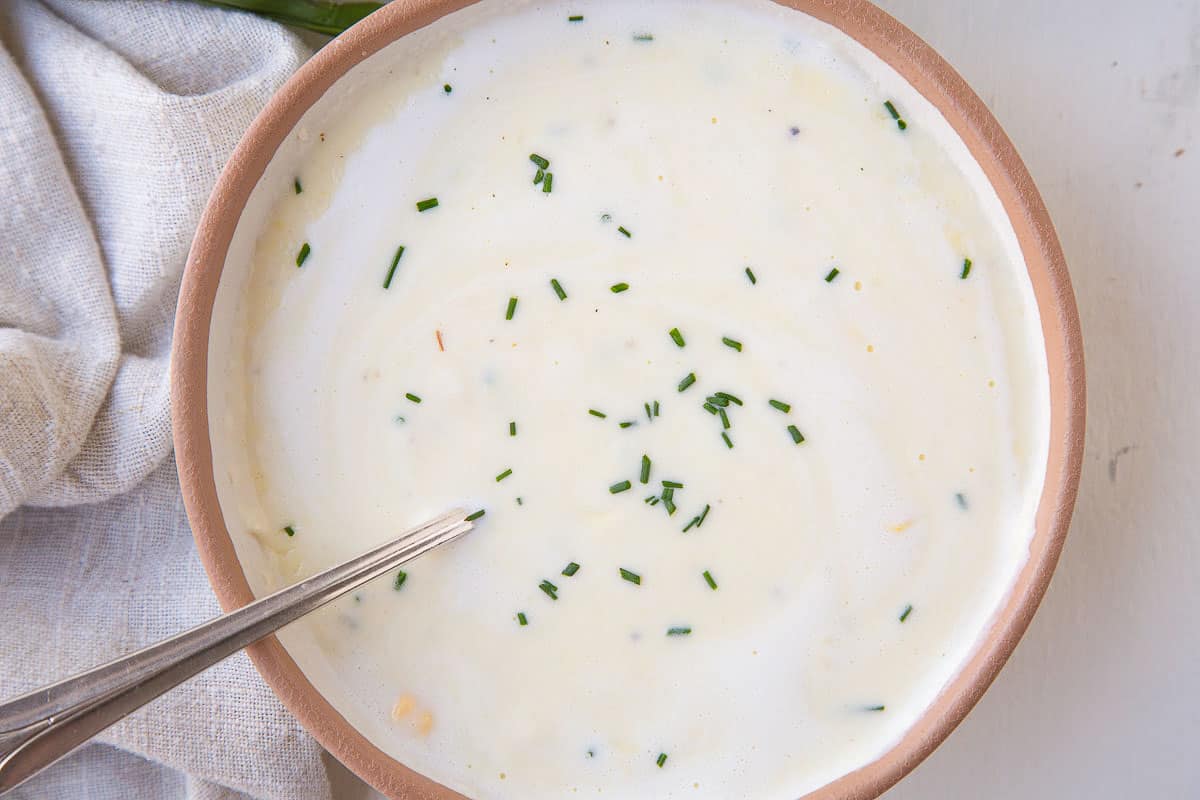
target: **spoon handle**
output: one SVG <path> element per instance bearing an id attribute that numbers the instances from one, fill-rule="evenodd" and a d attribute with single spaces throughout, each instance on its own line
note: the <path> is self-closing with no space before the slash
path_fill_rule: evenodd
<path id="1" fill-rule="evenodd" d="M 404 532 L 396 539 L 234 611 L 124 657 L 49 686 L 43 687 L 0 705 L 0 794 L 14 788 L 135 710 L 198 673 L 335 598 L 473 529 L 473 523 L 458 509 Z"/>

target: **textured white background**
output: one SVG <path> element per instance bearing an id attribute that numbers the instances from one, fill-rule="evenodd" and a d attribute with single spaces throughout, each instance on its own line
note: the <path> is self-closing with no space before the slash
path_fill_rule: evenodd
<path id="1" fill-rule="evenodd" d="M 1200 476 L 1196 455 L 1200 450 L 1200 143 L 1200 4 L 1191 0 L 876 0 L 947 58 L 988 104 L 1015 143 L 1044 196 L 1062 241 L 1075 286 L 1086 343 L 1090 416 L 1083 479 L 1071 534 L 1050 591 L 1023 642 L 982 702 L 938 751 L 887 795 L 885 800 L 1059 798 L 1114 800 L 1200 798 Z M 338 796 L 348 799 L 368 796 L 347 779 Z"/>

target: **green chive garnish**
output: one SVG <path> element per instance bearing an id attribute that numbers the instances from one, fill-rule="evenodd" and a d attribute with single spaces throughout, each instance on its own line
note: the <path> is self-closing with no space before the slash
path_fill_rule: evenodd
<path id="1" fill-rule="evenodd" d="M 524 612 L 518 612 L 516 616 L 518 622 L 520 626 L 526 626 L 528 623 L 527 618 Z"/>
<path id="2" fill-rule="evenodd" d="M 574 576 L 580 568 L 579 564 L 575 562 L 570 562 L 562 571 L 562 575 L 569 577 Z"/>
<path id="3" fill-rule="evenodd" d="M 902 623 L 906 621 L 913 609 L 913 605 L 909 604 L 905 608 L 899 617 L 899 621 Z"/>
<path id="4" fill-rule="evenodd" d="M 827 274 L 824 279 L 827 284 L 831 282 L 840 274 L 840 270 L 836 267 L 833 267 Z"/>
<path id="5" fill-rule="evenodd" d="M 294 537 L 295 533 L 295 528 L 291 525 L 286 525 L 283 529 L 287 536 Z"/>
<path id="6" fill-rule="evenodd" d="M 746 267 L 745 272 L 751 284 L 753 285 L 757 283 L 756 277 L 750 267 Z"/>
<path id="7" fill-rule="evenodd" d="M 653 34 L 647 33 L 638 33 L 633 36 L 633 40 L 636 42 L 648 42 L 654 40 Z"/>
<path id="8" fill-rule="evenodd" d="M 902 119 L 892 101 L 888 100 L 884 104 L 890 115 L 897 123 L 899 129 L 903 131 L 907 128 L 907 124 L 904 119 Z"/>
<path id="9" fill-rule="evenodd" d="M 452 87 L 449 83 L 443 85 L 443 90 L 445 94 L 450 94 L 452 91 Z"/>
<path id="10" fill-rule="evenodd" d="M 588 413 L 593 416 L 600 418 L 606 418 L 607 415 L 605 413 L 595 409 L 589 409 Z"/>
<path id="11" fill-rule="evenodd" d="M 632 233 L 622 226 L 619 226 L 618 229 L 619 233 L 623 234 L 627 239 L 632 237 Z"/>
<path id="12" fill-rule="evenodd" d="M 414 403 L 419 404 L 422 402 L 422 399 L 418 396 L 410 392 L 405 394 L 406 399 Z"/>
<path id="13" fill-rule="evenodd" d="M 676 510 L 676 506 L 673 500 L 673 488 L 667 488 L 662 491 L 661 499 L 668 514 L 670 516 L 674 514 Z"/>
<path id="14" fill-rule="evenodd" d="M 557 588 L 554 584 L 547 580 L 543 580 L 539 585 L 539 588 L 548 596 L 553 600 L 557 600 Z"/>
<path id="15" fill-rule="evenodd" d="M 972 262 L 970 258 L 965 258 L 963 262 L 962 269 L 960 275 L 960 279 L 966 279 L 970 273 L 972 266 Z"/>
<path id="16" fill-rule="evenodd" d="M 615 294 L 623 292 L 629 289 L 629 285 L 625 282 L 621 282 L 611 286 L 610 291 Z"/>
<path id="17" fill-rule="evenodd" d="M 722 432 L 721 435 L 722 438 L 726 444 L 728 449 L 733 449 L 733 444 L 729 436 L 726 432 Z"/>
<path id="18" fill-rule="evenodd" d="M 621 578 L 637 585 L 641 585 L 641 576 L 625 568 L 619 568 L 619 571 Z"/>
<path id="19" fill-rule="evenodd" d="M 636 421 L 623 421 L 619 423 L 619 428 L 625 429 L 636 425 Z"/>
<path id="20" fill-rule="evenodd" d="M 732 426 L 729 420 L 726 412 L 724 408 L 718 408 L 718 414 L 722 423 L 723 430 L 727 430 Z"/>
<path id="21" fill-rule="evenodd" d="M 653 418 L 653 413 L 650 405 L 647 401 L 644 406 L 648 421 L 652 422 Z"/>
<path id="22" fill-rule="evenodd" d="M 669 331 L 670 337 L 678 347 L 682 348 L 686 345 L 684 339 L 678 328 L 674 328 Z"/>
<path id="23" fill-rule="evenodd" d="M 517 434 L 517 426 L 514 420 L 509 423 L 509 433 L 510 437 L 515 437 Z"/>
<path id="24" fill-rule="evenodd" d="M 505 314 L 505 320 L 512 320 L 514 316 L 518 301 L 518 297 L 510 297 Z"/>
<path id="25" fill-rule="evenodd" d="M 484 509 L 480 509 L 465 517 L 465 521 L 472 522 L 484 516 L 486 512 Z"/>
<path id="26" fill-rule="evenodd" d="M 401 569 L 397 574 L 394 580 L 393 587 L 394 590 L 400 590 L 404 584 L 407 578 L 407 573 Z"/>
<path id="27" fill-rule="evenodd" d="M 653 415 L 657 418 L 660 414 L 660 406 L 658 401 L 654 401 L 653 406 Z"/>
<path id="28" fill-rule="evenodd" d="M 661 483 L 664 488 L 680 489 L 684 489 L 684 485 L 680 482 L 667 480 L 663 480 Z"/>
<path id="29" fill-rule="evenodd" d="M 531 154 L 528 159 L 535 164 L 539 168 L 544 170 L 549 168 L 550 161 L 537 154 Z"/>
<path id="30" fill-rule="evenodd" d="M 573 15 L 568 17 L 568 22 L 580 22 L 584 20 L 583 15 Z"/>
<path id="31" fill-rule="evenodd" d="M 705 410 L 709 412 L 710 414 L 717 415 L 719 411 L 717 407 L 706 401 L 702 406 Z"/>
<path id="32" fill-rule="evenodd" d="M 696 377 L 694 373 L 690 373 L 680 381 L 678 385 L 678 391 L 683 392 L 696 382 Z"/>
<path id="33" fill-rule="evenodd" d="M 670 627 L 667 632 L 667 636 L 679 636 L 690 635 L 693 630 L 689 627 Z"/>
<path id="34" fill-rule="evenodd" d="M 863 708 L 864 711 L 873 712 L 881 712 L 885 710 L 885 706 L 881 704 L 880 705 L 868 706 Z"/>
<path id="35" fill-rule="evenodd" d="M 546 174 L 544 170 L 540 168 L 538 168 L 532 181 L 535 186 L 541 183 L 545 178 Z"/>
<path id="36" fill-rule="evenodd" d="M 297 255 L 296 260 L 296 266 L 301 267 L 311 252 L 311 248 L 308 242 L 304 242 Z"/>
<path id="37" fill-rule="evenodd" d="M 610 485 L 609 490 L 612 494 L 620 493 L 630 489 L 632 484 L 629 480 L 624 480 Z"/>
<path id="38" fill-rule="evenodd" d="M 660 753 L 657 758 L 656 762 L 658 767 L 661 768 L 665 765 L 668 757 L 666 753 Z"/>
<path id="39" fill-rule="evenodd" d="M 718 408 L 724 408 L 730 405 L 729 399 L 716 394 L 715 394 L 706 398 L 706 403 L 707 403 Z"/>
<path id="40" fill-rule="evenodd" d="M 648 455 L 643 455 L 641 461 L 640 482 L 646 485 L 649 481 L 652 463 Z"/>
<path id="41" fill-rule="evenodd" d="M 399 262 L 404 251 L 405 247 L 402 245 L 397 249 L 383 283 L 383 288 L 388 289 L 395 273 Z"/>
<path id="42" fill-rule="evenodd" d="M 297 176 L 294 180 L 294 189 L 296 195 L 301 194 L 303 190 L 300 179 Z"/>
<path id="43" fill-rule="evenodd" d="M 547 171 L 545 173 L 544 180 L 542 184 L 542 189 L 543 193 L 549 193 L 552 191 L 553 173 Z"/>
<path id="44" fill-rule="evenodd" d="M 692 518 L 686 526 L 682 530 L 682 532 L 686 533 L 693 527 L 698 525 L 700 520 L 699 516 L 697 516 Z"/>
<path id="45" fill-rule="evenodd" d="M 699 516 L 698 527 L 702 525 L 706 518 L 710 510 L 710 505 L 706 504 L 702 512 Z"/>
<path id="46" fill-rule="evenodd" d="M 431 209 L 437 207 L 439 204 L 437 197 L 427 199 L 417 202 L 416 205 L 418 212 L 423 212 Z"/>
<path id="47" fill-rule="evenodd" d="M 728 337 L 722 337 L 722 343 L 731 348 L 741 353 L 743 347 L 742 343 Z"/>
<path id="48" fill-rule="evenodd" d="M 512 474 L 512 469 L 508 468 L 496 476 L 495 481 L 499 482 L 503 480 Z"/>
<path id="49" fill-rule="evenodd" d="M 567 299 L 567 294 L 557 279 L 551 279 L 550 283 L 555 293 L 560 301 Z"/>
<path id="50" fill-rule="evenodd" d="M 787 429 L 794 443 L 799 444 L 804 442 L 805 438 L 795 425 L 789 425 Z"/>
<path id="51" fill-rule="evenodd" d="M 728 401 L 741 407 L 744 403 L 737 397 L 729 393 L 722 391 L 714 392 L 714 396 Z"/>
<path id="52" fill-rule="evenodd" d="M 769 405 L 784 413 L 789 413 L 791 408 L 790 404 L 773 399 L 768 400 Z"/>
<path id="53" fill-rule="evenodd" d="M 661 501 L 660 497 L 656 495 L 651 495 L 644 499 L 644 502 L 649 505 L 653 506 L 657 504 Z"/>
<path id="54" fill-rule="evenodd" d="M 717 590 L 718 586 L 710 571 L 707 570 L 702 573 L 704 578 L 706 582 L 713 591 Z"/>

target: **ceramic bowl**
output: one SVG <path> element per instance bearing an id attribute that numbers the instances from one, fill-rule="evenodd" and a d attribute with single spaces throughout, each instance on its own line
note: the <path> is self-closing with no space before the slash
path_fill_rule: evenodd
<path id="1" fill-rule="evenodd" d="M 1048 364 L 1051 407 L 1049 459 L 1029 557 L 974 654 L 905 736 L 880 758 L 806 796 L 805 800 L 866 799 L 876 797 L 914 768 L 944 740 L 980 698 L 1012 652 L 1044 594 L 1064 542 L 1076 494 L 1083 446 L 1085 395 L 1082 340 L 1070 280 L 1051 220 L 1023 162 L 993 116 L 952 67 L 913 33 L 866 0 L 780 0 L 785 4 L 835 26 L 891 65 L 945 116 L 980 164 L 1006 209 L 1026 261 L 1040 314 Z M 351 68 L 396 39 L 468 4 L 465 0 L 396 0 L 324 47 L 287 82 L 256 119 L 226 165 L 199 224 L 182 283 L 175 326 L 171 382 L 174 440 L 183 495 L 200 555 L 221 605 L 228 611 L 254 599 L 221 513 L 215 484 L 207 404 L 207 359 L 214 301 L 231 238 L 251 192 L 276 151 L 307 109 Z M 307 679 L 277 639 L 270 637 L 249 648 L 258 670 L 290 710 L 326 749 L 374 787 L 392 798 L 443 800 L 462 797 L 398 763 L 357 732 Z"/>

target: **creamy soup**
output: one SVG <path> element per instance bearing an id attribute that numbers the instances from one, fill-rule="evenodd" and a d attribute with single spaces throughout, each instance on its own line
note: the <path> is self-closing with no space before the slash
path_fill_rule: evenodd
<path id="1" fill-rule="evenodd" d="M 795 798 L 877 758 L 895 744 L 966 661 L 1027 557 L 1048 449 L 1048 377 L 1035 300 L 1015 235 L 989 182 L 944 118 L 891 68 L 837 30 L 765 0 L 615 0 L 611 2 L 482 2 L 401 40 L 352 70 L 295 128 L 256 188 L 227 259 L 213 324 L 210 370 L 211 429 L 221 507 L 254 591 L 265 593 L 360 552 L 439 512 L 459 506 L 477 518 L 475 532 L 287 628 L 280 637 L 306 674 L 346 718 L 383 750 L 430 778 L 475 798 Z"/>

